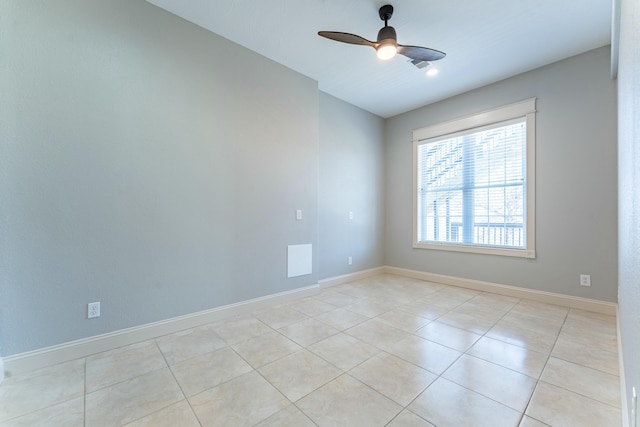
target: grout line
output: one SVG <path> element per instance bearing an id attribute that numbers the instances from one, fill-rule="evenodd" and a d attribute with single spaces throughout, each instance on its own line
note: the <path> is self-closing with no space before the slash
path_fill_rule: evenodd
<path id="1" fill-rule="evenodd" d="M 164 353 L 161 349 L 156 339 L 153 339 L 154 342 L 158 350 L 162 356 L 174 380 L 178 386 L 183 397 L 197 421 L 200 425 L 202 427 L 202 423 L 197 414 L 193 408 L 180 383 L 176 377 L 167 359 Z M 178 403 L 180 403 L 176 402 L 169 405 L 161 409 L 165 409 L 169 407 Z M 148 414 L 144 417 L 151 415 L 152 414 Z M 155 411 L 151 413 L 159 412 Z M 143 416 L 139 419 L 144 418 Z M 191 360 L 190 358 L 186 360 Z"/>

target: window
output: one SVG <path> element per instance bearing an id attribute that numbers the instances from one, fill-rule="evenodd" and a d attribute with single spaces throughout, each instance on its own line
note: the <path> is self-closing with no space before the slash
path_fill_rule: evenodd
<path id="1" fill-rule="evenodd" d="M 493 110 L 416 130 L 413 134 L 414 146 L 414 247 L 535 258 L 534 186 L 535 180 L 535 98 Z"/>

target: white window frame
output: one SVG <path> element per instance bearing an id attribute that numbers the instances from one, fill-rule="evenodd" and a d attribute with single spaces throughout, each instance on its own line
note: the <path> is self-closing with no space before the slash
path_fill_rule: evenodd
<path id="1" fill-rule="evenodd" d="M 535 135 L 536 98 L 529 99 L 479 113 L 445 122 L 413 130 L 413 248 L 463 252 L 529 258 L 536 258 L 535 243 Z M 428 139 L 439 137 L 489 125 L 500 122 L 525 117 L 527 130 L 526 141 L 526 212 L 526 248 L 521 249 L 516 248 L 476 245 L 469 245 L 445 242 L 418 242 L 418 148 Z"/>

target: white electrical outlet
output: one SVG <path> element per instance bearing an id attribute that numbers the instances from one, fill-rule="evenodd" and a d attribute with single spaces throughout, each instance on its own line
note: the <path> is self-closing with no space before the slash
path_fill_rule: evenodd
<path id="1" fill-rule="evenodd" d="M 93 318 L 100 317 L 100 302 L 91 302 L 93 303 L 88 303 L 87 313 L 87 317 L 89 318 Z"/>
<path id="2" fill-rule="evenodd" d="M 591 286 L 591 277 L 590 275 L 582 274 L 580 276 L 580 285 L 588 287 Z"/>
<path id="3" fill-rule="evenodd" d="M 352 257 L 350 257 L 352 256 L 348 257 L 348 264 L 351 265 L 352 265 Z"/>
<path id="4" fill-rule="evenodd" d="M 353 211 L 349 211 L 348 214 L 348 218 L 349 220 L 353 220 L 354 216 Z"/>
<path id="5" fill-rule="evenodd" d="M 297 209 L 295 215 L 296 213 L 296 220 L 300 221 L 301 219 L 302 221 L 302 211 L 301 209 Z"/>

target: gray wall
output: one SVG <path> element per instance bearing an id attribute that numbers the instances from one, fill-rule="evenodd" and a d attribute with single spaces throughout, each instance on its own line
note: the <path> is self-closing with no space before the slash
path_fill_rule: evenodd
<path id="1" fill-rule="evenodd" d="M 46 1 L 0 0 L 0 32 L 0 254 L 0 351 L 4 356 L 318 283 L 318 100 L 316 82 L 167 13 L 141 0 L 70 0 Z M 312 242 L 314 249 L 313 275 L 286 279 L 286 245 Z M 93 301 L 102 302 L 102 317 L 86 320 L 86 303 Z M 295 209 L 303 209 L 304 221 L 295 221 Z"/>
<path id="2" fill-rule="evenodd" d="M 640 82 L 637 78 L 640 74 L 640 19 L 640 4 L 634 0 L 622 0 L 621 15 L 618 86 L 619 134 L 619 298 L 619 321 L 627 398 L 631 398 L 631 388 L 635 387 L 640 394 L 640 306 L 640 147 Z"/>
<path id="3" fill-rule="evenodd" d="M 313 284 L 319 280 L 384 264 L 613 301 L 616 281 L 615 110 L 614 84 L 608 79 L 608 49 L 601 49 L 385 121 L 317 90 L 315 82 L 140 0 L 74 0 L 42 1 L 0 0 L 0 266 L 0 353 L 5 356 Z M 533 96 L 538 96 L 538 259 L 529 260 L 415 250 L 411 249 L 411 133 L 412 129 Z M 314 244 L 313 275 L 286 279 L 286 245 L 300 243 Z M 86 320 L 86 302 L 102 301 L 102 317 Z M 593 288 L 577 287 L 578 273 L 592 274 Z M 303 221 L 295 221 L 294 210 L 303 209 Z"/>
<path id="4" fill-rule="evenodd" d="M 604 47 L 392 118 L 386 121 L 386 210 L 385 259 L 386 265 L 608 301 L 616 301 L 617 266 L 616 129 L 616 110 L 615 83 L 610 78 L 610 48 Z M 412 248 L 412 130 L 525 99 L 537 96 L 536 187 L 536 240 L 537 258 L 533 260 L 495 256 L 438 251 Z M 592 286 L 588 288 L 579 286 L 580 273 L 591 274 Z"/>
<path id="5" fill-rule="evenodd" d="M 384 237 L 383 218 L 383 197 L 384 171 L 383 164 L 384 142 L 384 123 L 383 119 L 329 95 L 320 92 L 320 114 L 319 223 L 319 277 L 324 279 L 376 267 L 383 265 L 383 241 Z M 348 257 L 352 257 L 353 265 L 348 265 Z M 348 212 L 353 212 L 353 219 L 349 220 Z"/>

